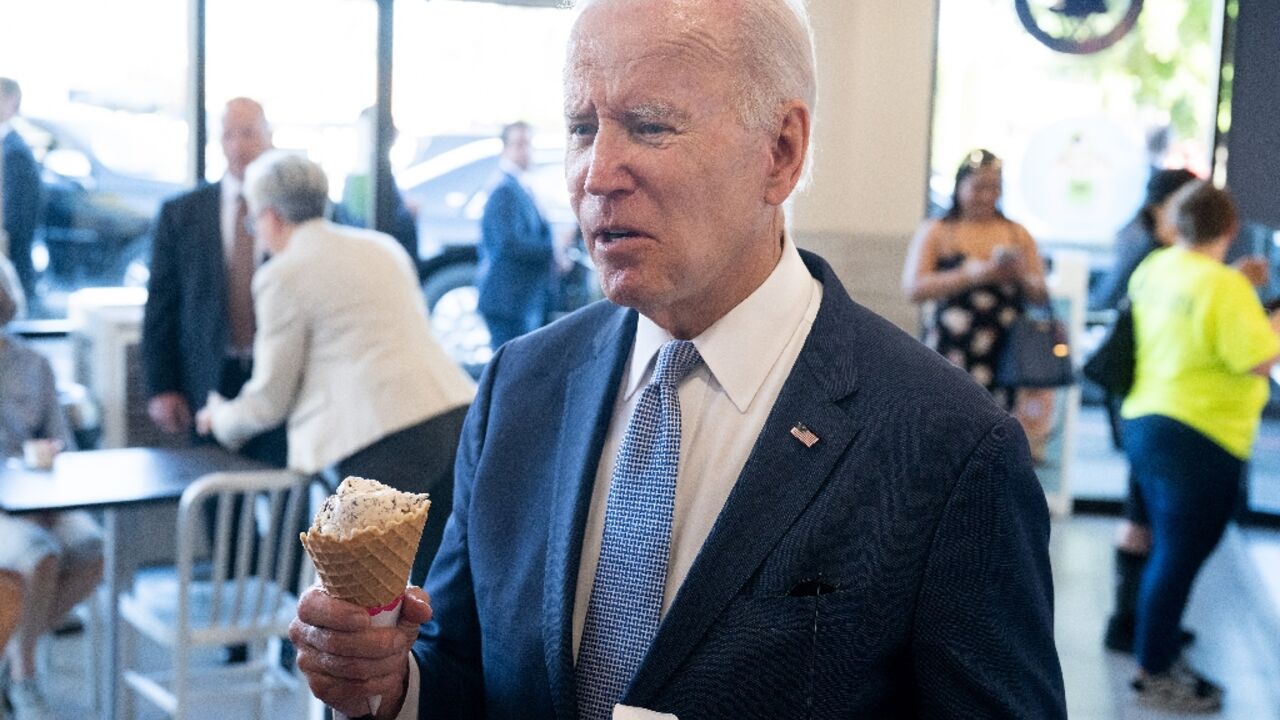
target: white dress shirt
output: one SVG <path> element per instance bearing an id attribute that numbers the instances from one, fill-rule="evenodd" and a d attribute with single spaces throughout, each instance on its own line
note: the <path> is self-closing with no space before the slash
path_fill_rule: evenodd
<path id="1" fill-rule="evenodd" d="M 786 237 L 781 259 L 771 274 L 750 296 L 693 340 L 704 362 L 684 379 L 679 388 L 682 430 L 670 553 L 662 611 L 664 616 L 701 548 L 749 456 L 763 426 L 807 338 L 821 302 L 822 284 L 810 275 L 791 239 Z M 607 498 L 617 454 L 640 392 L 652 376 L 658 349 L 673 337 L 644 316 L 639 317 L 635 342 L 623 377 L 597 471 L 580 560 L 573 618 L 573 651 L 576 658 L 601 547 Z"/>
<path id="2" fill-rule="evenodd" d="M 767 279 L 745 300 L 693 340 L 704 362 L 684 379 L 679 388 L 682 431 L 669 563 L 662 611 L 665 615 L 737 480 L 811 330 L 822 300 L 822 284 L 809 273 L 790 237 L 786 237 L 780 261 Z M 617 452 L 641 391 L 651 377 L 659 348 L 673 337 L 641 315 L 599 462 L 580 560 L 573 617 L 573 651 L 576 658 L 601 547 L 607 499 Z M 415 660 L 409 658 L 410 675 L 404 704 L 396 720 L 416 720 L 421 680 Z"/>

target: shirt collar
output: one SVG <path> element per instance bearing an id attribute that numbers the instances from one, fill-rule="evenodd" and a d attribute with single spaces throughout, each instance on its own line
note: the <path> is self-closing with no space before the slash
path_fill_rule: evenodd
<path id="1" fill-rule="evenodd" d="M 772 272 L 754 292 L 693 340 L 707 368 L 739 412 L 745 412 L 803 319 L 813 291 L 812 278 L 790 237 L 785 235 L 782 256 Z M 658 349 L 673 337 L 642 314 L 637 323 L 625 396 L 628 400 L 651 375 Z"/>
<path id="2" fill-rule="evenodd" d="M 5 121 L 0 124 L 0 140 L 3 140 L 12 130 L 12 125 L 11 121 Z"/>
<path id="3" fill-rule="evenodd" d="M 499 169 L 503 172 L 514 177 L 518 180 L 522 180 L 527 172 L 517 165 L 504 157 L 499 157 Z"/>

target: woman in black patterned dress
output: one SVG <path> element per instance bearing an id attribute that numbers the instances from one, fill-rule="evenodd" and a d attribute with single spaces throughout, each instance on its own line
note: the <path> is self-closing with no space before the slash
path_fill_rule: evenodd
<path id="1" fill-rule="evenodd" d="M 943 217 L 924 223 L 913 240 L 904 271 L 903 288 L 912 302 L 933 304 L 926 310 L 924 342 L 952 362 L 968 371 L 978 383 L 987 388 L 1006 408 L 1013 408 L 1013 395 L 995 385 L 996 366 L 1009 329 L 1027 304 L 1047 301 L 1043 266 L 1033 239 L 1023 226 L 1006 218 L 997 206 L 1002 192 L 1001 160 L 987 150 L 974 150 L 957 171 L 952 206 Z"/>

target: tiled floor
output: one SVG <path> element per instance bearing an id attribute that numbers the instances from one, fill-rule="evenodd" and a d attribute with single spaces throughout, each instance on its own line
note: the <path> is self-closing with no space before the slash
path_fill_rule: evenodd
<path id="1" fill-rule="evenodd" d="M 1235 527 L 1205 567 L 1196 585 L 1184 623 L 1198 634 L 1189 652 L 1190 662 L 1226 687 L 1226 708 L 1218 717 L 1243 720 L 1280 720 L 1280 615 L 1259 586 L 1251 545 L 1265 543 L 1280 549 L 1280 533 L 1252 532 L 1251 539 Z M 1070 718 L 1078 720 L 1131 720 L 1181 717 L 1147 710 L 1136 704 L 1126 685 L 1136 666 L 1128 656 L 1106 651 L 1101 644 L 1105 616 L 1111 608 L 1112 541 L 1116 520 L 1078 516 L 1056 524 L 1051 543 L 1056 589 L 1056 635 L 1066 683 Z M 1280 565 L 1271 565 L 1272 579 L 1280 573 Z"/>

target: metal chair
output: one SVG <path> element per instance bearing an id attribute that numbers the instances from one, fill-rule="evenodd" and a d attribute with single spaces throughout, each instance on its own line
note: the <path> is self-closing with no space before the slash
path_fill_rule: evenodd
<path id="1" fill-rule="evenodd" d="M 211 702 L 224 703 L 230 695 L 256 696 L 255 717 L 265 717 L 267 697 L 272 693 L 293 694 L 301 704 L 306 695 L 298 674 L 281 668 L 280 643 L 296 610 L 297 596 L 290 589 L 309 585 L 312 567 L 298 540 L 300 515 L 307 502 L 307 479 L 286 471 L 261 472 L 215 473 L 200 478 L 183 492 L 178 513 L 177 573 L 136 580 L 131 591 L 121 596 L 118 609 L 129 627 L 122 628 L 122 663 L 125 686 L 125 718 L 132 717 L 134 692 L 178 720 L 189 717 L 193 708 Z M 130 628 L 172 652 L 172 669 L 150 673 L 134 670 L 134 635 Z M 207 501 L 217 503 L 211 557 L 206 574 L 197 554 L 204 544 L 202 508 Z M 231 646 L 246 646 L 246 662 L 193 665 L 193 656 Z"/>

